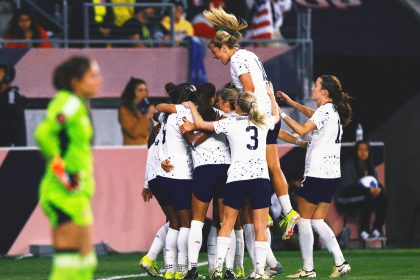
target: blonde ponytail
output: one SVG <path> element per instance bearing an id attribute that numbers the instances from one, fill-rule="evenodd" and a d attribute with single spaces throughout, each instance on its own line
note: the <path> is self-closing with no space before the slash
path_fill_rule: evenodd
<path id="1" fill-rule="evenodd" d="M 208 10 L 205 10 L 203 13 L 206 19 L 213 24 L 216 28 L 216 33 L 212 41 L 215 45 L 219 45 L 226 44 L 229 48 L 237 47 L 239 42 L 243 38 L 239 31 L 247 27 L 249 25 L 243 20 L 239 20 L 235 15 L 226 13 L 222 8 L 216 8 L 212 7 Z"/>
<path id="2" fill-rule="evenodd" d="M 262 126 L 266 125 L 265 120 L 265 115 L 261 113 L 258 109 L 258 106 L 254 94 L 247 92 L 243 92 L 243 93 L 239 95 L 237 103 L 241 110 L 249 115 L 249 121 L 259 127 Z"/>

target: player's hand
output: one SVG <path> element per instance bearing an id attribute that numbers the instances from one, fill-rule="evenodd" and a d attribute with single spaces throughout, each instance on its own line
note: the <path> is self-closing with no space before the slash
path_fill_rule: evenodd
<path id="1" fill-rule="evenodd" d="M 148 202 L 149 200 L 153 198 L 153 194 L 150 189 L 146 188 L 143 188 L 142 194 L 141 194 L 143 198 L 144 202 Z"/>
<path id="2" fill-rule="evenodd" d="M 279 97 L 280 101 L 284 102 L 286 104 L 290 105 L 292 103 L 292 99 L 285 93 L 281 91 L 277 91 L 276 94 L 277 97 Z"/>
<path id="3" fill-rule="evenodd" d="M 65 163 L 61 157 L 57 156 L 51 162 L 51 167 L 53 172 L 57 178 L 60 183 L 69 191 L 72 192 L 78 188 L 79 184 L 79 176 L 77 173 L 73 174 L 68 173 L 65 168 Z"/>
<path id="4" fill-rule="evenodd" d="M 163 169 L 167 172 L 171 172 L 174 168 L 174 167 L 168 159 L 167 159 L 161 162 L 161 164 L 162 169 Z"/>
<path id="5" fill-rule="evenodd" d="M 188 120 L 186 117 L 183 117 L 184 124 L 183 124 L 180 126 L 179 127 L 181 134 L 187 132 L 193 131 L 196 130 L 196 125 Z"/>

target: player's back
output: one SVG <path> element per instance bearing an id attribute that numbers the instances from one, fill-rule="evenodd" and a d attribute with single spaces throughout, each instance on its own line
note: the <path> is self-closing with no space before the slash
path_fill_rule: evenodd
<path id="1" fill-rule="evenodd" d="M 173 113 L 169 115 L 162 129 L 162 141 L 164 152 L 168 159 L 174 167 L 173 171 L 164 174 L 163 176 L 178 179 L 192 179 L 192 167 L 191 150 L 182 136 L 178 127 L 183 124 L 182 118 L 185 117 L 192 120 L 191 113 L 187 116 L 185 112 L 181 113 Z"/>
<path id="2" fill-rule="evenodd" d="M 249 120 L 248 116 L 239 116 L 237 117 L 232 117 L 219 121 L 215 123 L 215 131 L 218 133 L 225 133 L 228 139 L 231 152 L 231 166 L 229 169 L 227 182 L 241 180 L 246 180 L 260 178 L 269 178 L 266 159 L 266 142 L 265 140 L 269 129 L 272 125 L 272 117 L 266 117 L 266 125 L 257 126 Z"/>

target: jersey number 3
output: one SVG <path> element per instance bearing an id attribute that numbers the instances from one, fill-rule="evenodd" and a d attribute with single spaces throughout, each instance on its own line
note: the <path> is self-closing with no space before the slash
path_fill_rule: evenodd
<path id="1" fill-rule="evenodd" d="M 253 145 L 249 144 L 247 144 L 247 148 L 251 150 L 256 150 L 258 147 L 258 129 L 254 126 L 249 126 L 246 128 L 246 132 L 250 132 L 250 131 L 254 134 L 249 138 L 254 141 Z"/>

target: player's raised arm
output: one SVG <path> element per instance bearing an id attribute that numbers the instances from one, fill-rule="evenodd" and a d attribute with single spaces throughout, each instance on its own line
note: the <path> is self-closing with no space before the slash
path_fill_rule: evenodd
<path id="1" fill-rule="evenodd" d="M 280 98 L 281 101 L 290 106 L 296 109 L 301 112 L 306 116 L 309 118 L 314 114 L 315 110 L 309 107 L 303 105 L 297 102 L 292 100 L 287 94 L 281 91 L 277 91 L 276 94 L 276 96 Z"/>

